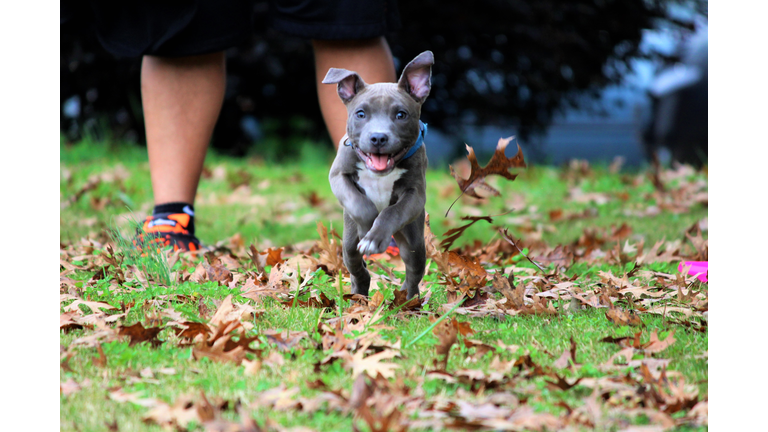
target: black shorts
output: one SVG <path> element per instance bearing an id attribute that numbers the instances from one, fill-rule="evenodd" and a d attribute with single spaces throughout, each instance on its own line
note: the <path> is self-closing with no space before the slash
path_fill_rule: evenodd
<path id="1" fill-rule="evenodd" d="M 102 46 L 117 57 L 132 57 L 151 55 L 173 57 L 197 55 L 220 51 L 240 44 L 253 30 L 254 1 L 244 0 L 133 0 L 125 2 L 114 2 L 99 0 L 64 0 L 61 5 L 61 27 L 82 26 L 84 21 L 90 21 Z M 323 40 L 366 39 L 382 36 L 400 26 L 396 0 L 268 0 L 269 22 L 274 29 L 294 36 Z"/>

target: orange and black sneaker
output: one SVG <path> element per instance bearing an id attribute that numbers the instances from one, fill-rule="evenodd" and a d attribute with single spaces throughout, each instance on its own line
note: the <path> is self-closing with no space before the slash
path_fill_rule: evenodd
<path id="1" fill-rule="evenodd" d="M 146 218 L 140 230 L 137 228 L 137 234 L 134 240 L 134 244 L 140 251 L 145 247 L 155 247 L 159 248 L 172 247 L 174 251 L 178 250 L 187 251 L 196 251 L 200 250 L 200 242 L 190 230 L 190 224 L 192 216 L 186 213 L 158 213 Z"/>
<path id="2" fill-rule="evenodd" d="M 399 248 L 393 237 L 392 237 L 389 245 L 386 250 L 387 251 L 385 252 L 394 257 L 399 255 Z"/>
<path id="3" fill-rule="evenodd" d="M 399 247 L 392 236 L 390 243 L 385 252 L 378 254 L 373 254 L 369 256 L 364 256 L 365 259 L 378 259 L 385 258 L 385 253 L 392 257 L 399 256 Z"/>

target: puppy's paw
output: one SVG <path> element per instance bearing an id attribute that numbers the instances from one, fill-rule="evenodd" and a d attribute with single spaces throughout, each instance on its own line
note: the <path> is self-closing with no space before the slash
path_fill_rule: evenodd
<path id="1" fill-rule="evenodd" d="M 380 236 L 370 231 L 357 245 L 357 250 L 364 255 L 371 255 L 385 252 L 390 242 L 390 236 Z"/>

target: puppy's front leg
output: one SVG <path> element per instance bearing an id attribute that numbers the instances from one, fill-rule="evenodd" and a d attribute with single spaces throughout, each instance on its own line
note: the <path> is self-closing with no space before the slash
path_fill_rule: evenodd
<path id="1" fill-rule="evenodd" d="M 358 249 L 362 253 L 368 255 L 380 253 L 384 252 L 389 244 L 393 234 L 399 231 L 406 225 L 414 220 L 423 213 L 426 201 L 425 191 L 420 192 L 415 188 L 409 188 L 402 193 L 396 203 L 384 209 L 375 220 L 371 228 L 358 245 Z"/>
<path id="2" fill-rule="evenodd" d="M 332 171 L 329 179 L 332 191 L 337 198 L 344 209 L 345 214 L 353 221 L 357 224 L 357 233 L 359 238 L 363 238 L 371 228 L 378 214 L 378 210 L 368 197 L 361 192 L 354 184 L 347 174 Z"/>
<path id="3" fill-rule="evenodd" d="M 358 230 L 357 224 L 353 221 L 345 210 L 344 215 L 343 248 L 343 256 L 344 264 L 350 273 L 351 279 L 351 293 L 368 296 L 368 293 L 371 279 L 362 255 L 357 249 L 357 245 L 359 241 Z"/>

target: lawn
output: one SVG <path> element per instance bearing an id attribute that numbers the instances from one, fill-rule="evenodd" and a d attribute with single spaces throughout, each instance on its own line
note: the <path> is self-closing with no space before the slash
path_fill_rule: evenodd
<path id="1" fill-rule="evenodd" d="M 501 194 L 481 200 L 462 195 L 446 216 L 446 211 L 461 192 L 447 167 L 435 167 L 428 173 L 429 259 L 419 301 L 405 302 L 398 290 L 404 266 L 397 257 L 382 256 L 368 261 L 374 279 L 370 299 L 349 296 L 349 279 L 340 256 L 341 210 L 326 181 L 332 154 L 308 143 L 294 160 L 286 162 L 209 155 L 196 204 L 197 234 L 211 253 L 196 255 L 160 251 L 141 256 L 129 246 L 137 222 L 151 210 L 152 196 L 145 150 L 134 146 L 87 141 L 61 146 L 60 420 L 62 430 L 243 430 L 564 430 L 706 430 L 708 390 L 708 285 L 677 271 L 681 260 L 707 260 L 707 171 L 684 166 L 623 170 L 617 165 L 593 166 L 577 161 L 562 167 L 530 166 L 513 182 L 494 175 L 488 180 Z M 446 249 L 446 232 L 476 220 Z M 457 161 L 453 168 L 464 178 L 469 177 L 468 161 Z"/>

